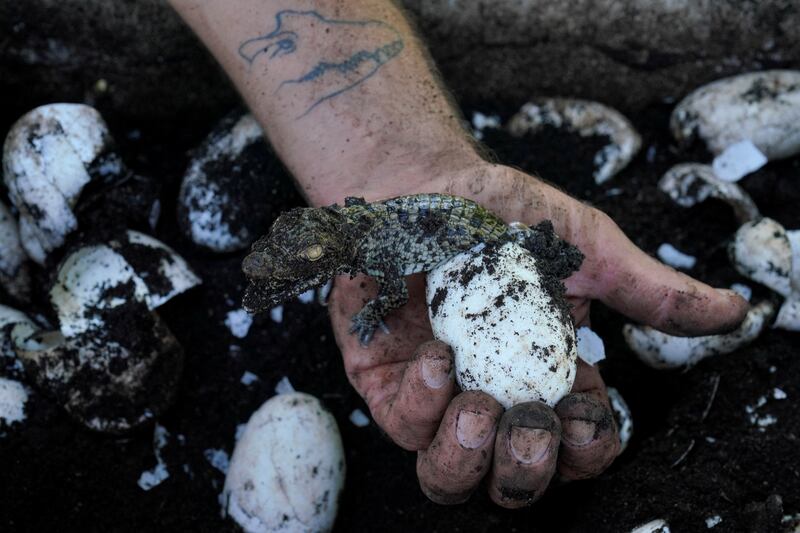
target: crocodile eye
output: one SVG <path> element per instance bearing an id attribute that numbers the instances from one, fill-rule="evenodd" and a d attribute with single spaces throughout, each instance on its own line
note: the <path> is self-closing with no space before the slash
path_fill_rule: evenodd
<path id="1" fill-rule="evenodd" d="M 308 247 L 298 254 L 303 258 L 310 261 L 315 261 L 321 258 L 323 254 L 323 249 L 321 245 L 316 244 Z"/>

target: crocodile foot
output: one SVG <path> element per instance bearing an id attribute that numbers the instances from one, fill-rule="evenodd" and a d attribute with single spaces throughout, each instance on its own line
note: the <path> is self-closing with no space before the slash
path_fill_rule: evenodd
<path id="1" fill-rule="evenodd" d="M 365 308 L 352 317 L 349 333 L 357 335 L 359 341 L 362 346 L 368 346 L 373 336 L 376 329 L 379 328 L 386 334 L 390 333 L 389 329 L 381 318 L 377 317 L 370 309 Z"/>

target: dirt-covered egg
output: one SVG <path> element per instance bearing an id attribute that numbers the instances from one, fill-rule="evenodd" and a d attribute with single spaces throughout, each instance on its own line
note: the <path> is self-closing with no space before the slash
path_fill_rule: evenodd
<path id="1" fill-rule="evenodd" d="M 526 401 L 541 401 L 553 407 L 570 390 L 575 377 L 577 356 L 575 332 L 559 280 L 543 273 L 534 256 L 517 244 L 508 243 L 459 254 L 430 272 L 427 279 L 427 298 L 430 319 L 435 337 L 451 346 L 454 352 L 457 382 L 463 390 L 481 390 L 491 395 L 506 408 Z"/>
<path id="2" fill-rule="evenodd" d="M 800 151 L 800 71 L 790 70 L 769 70 L 743 74 L 721 79 L 699 88 L 682 100 L 673 111 L 670 121 L 670 127 L 676 139 L 682 142 L 689 142 L 698 137 L 704 141 L 710 152 L 716 155 L 737 142 L 749 140 L 770 160 L 789 157 Z"/>
<path id="3" fill-rule="evenodd" d="M 231 517 L 248 533 L 285 532 L 326 532 L 332 529 L 336 516 L 339 497 L 345 478 L 345 462 L 342 442 L 335 419 L 314 396 L 298 392 L 277 395 L 266 402 L 252 415 L 235 447 L 230 462 L 221 499 L 224 513 Z"/>
<path id="4" fill-rule="evenodd" d="M 82 191 L 97 172 L 103 172 L 98 166 L 100 157 L 108 148 L 112 141 L 107 126 L 98 112 L 89 106 L 78 104 L 59 103 L 41 106 L 27 113 L 13 125 L 6 138 L 3 150 L 4 179 L 11 200 L 19 212 L 19 229 L 22 247 L 33 261 L 43 265 L 48 253 L 62 245 L 67 235 L 79 226 L 73 209 Z"/>
<path id="5" fill-rule="evenodd" d="M 114 433 L 126 431 L 151 419 L 167 408 L 174 394 L 182 370 L 183 350 L 154 309 L 175 295 L 197 284 L 199 280 L 177 254 L 154 238 L 134 232 L 129 232 L 109 245 L 92 245 L 81 248 L 69 255 L 60 265 L 50 297 L 59 322 L 57 331 L 38 331 L 15 343 L 15 350 L 27 371 L 41 388 L 61 402 L 70 414 L 91 429 Z"/>
<path id="6" fill-rule="evenodd" d="M 278 212 L 272 206 L 300 202 L 290 179 L 266 141 L 261 127 L 251 114 L 233 113 L 223 119 L 195 151 L 183 178 L 178 200 L 178 220 L 183 233 L 196 244 L 214 252 L 225 253 L 244 249 L 268 229 L 271 221 Z"/>
<path id="7" fill-rule="evenodd" d="M 628 119 L 616 110 L 600 103 L 591 101 L 566 98 L 539 98 L 525 104 L 518 113 L 511 118 L 507 126 L 510 133 L 515 136 L 521 136 L 529 132 L 534 132 L 545 126 L 550 126 L 574 132 L 583 137 L 596 136 L 604 136 L 609 138 L 609 142 L 594 155 L 594 178 L 597 185 L 606 182 L 628 165 L 641 147 L 641 137 Z"/>

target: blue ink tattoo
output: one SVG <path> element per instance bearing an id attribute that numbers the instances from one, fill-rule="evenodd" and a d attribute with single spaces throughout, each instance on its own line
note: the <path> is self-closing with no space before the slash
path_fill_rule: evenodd
<path id="1" fill-rule="evenodd" d="M 238 53 L 251 67 L 257 59 L 275 60 L 286 55 L 294 55 L 294 61 L 300 60 L 303 69 L 298 76 L 281 82 L 276 92 L 289 85 L 298 85 L 318 81 L 324 84 L 322 97 L 315 95 L 313 103 L 298 118 L 302 118 L 324 101 L 331 99 L 359 85 L 374 75 L 381 67 L 399 54 L 404 49 L 404 43 L 399 32 L 392 26 L 377 20 L 336 20 L 326 18 L 314 11 L 281 10 L 275 16 L 275 29 L 265 35 L 246 40 L 239 46 Z M 323 47 L 328 37 L 335 46 Z M 351 39 L 341 39 L 343 33 L 356 36 Z"/>

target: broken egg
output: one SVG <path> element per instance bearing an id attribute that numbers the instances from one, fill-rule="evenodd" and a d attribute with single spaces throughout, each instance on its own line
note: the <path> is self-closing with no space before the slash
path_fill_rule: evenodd
<path id="1" fill-rule="evenodd" d="M 182 181 L 178 204 L 178 220 L 183 233 L 197 245 L 218 253 L 232 252 L 246 248 L 260 235 L 265 233 L 277 212 L 270 207 L 274 201 L 277 206 L 296 202 L 296 194 L 290 180 L 266 141 L 261 127 L 252 114 L 233 114 L 223 119 L 194 153 Z"/>
<path id="2" fill-rule="evenodd" d="M 782 225 L 770 218 L 763 218 L 743 224 L 738 230 L 728 249 L 731 261 L 735 269 L 743 275 L 755 281 L 768 287 L 786 298 L 791 292 L 790 274 L 792 269 L 792 252 L 790 243 L 786 232 Z"/>
<path id="3" fill-rule="evenodd" d="M 620 454 L 625 451 L 632 436 L 633 432 L 633 420 L 632 413 L 627 403 L 617 389 L 613 387 L 608 387 L 607 392 L 609 401 L 618 429 L 620 441 Z"/>
<path id="4" fill-rule="evenodd" d="M 427 302 L 434 336 L 449 345 L 454 350 L 456 377 L 462 390 L 480 390 L 489 394 L 506 408 L 526 401 L 540 401 L 553 406 L 570 391 L 575 377 L 577 359 L 575 331 L 567 306 L 555 284 L 560 282 L 543 274 L 534 256 L 514 242 L 460 254 L 432 270 L 427 277 Z"/>
<path id="5" fill-rule="evenodd" d="M 285 532 L 328 532 L 333 527 L 345 478 L 345 463 L 343 447 L 338 427 L 334 418 L 315 397 L 298 391 L 277 395 L 266 402 L 252 415 L 235 447 L 230 462 L 221 499 L 224 513 L 232 518 L 248 533 Z"/>
<path id="6" fill-rule="evenodd" d="M 672 200 L 682 207 L 689 208 L 703 202 L 709 198 L 713 198 L 723 201 L 732 207 L 737 218 L 742 224 L 760 217 L 759 210 L 748 193 L 735 183 L 723 181 L 717 178 L 711 166 L 698 163 L 682 163 L 672 167 L 661 178 L 658 185 L 661 190 L 670 196 Z"/>
<path id="7" fill-rule="evenodd" d="M 149 236 L 130 231 L 109 245 L 85 246 L 67 256 L 59 268 L 50 298 L 59 321 L 59 330 L 34 333 L 15 345 L 16 353 L 39 386 L 60 401 L 71 415 L 93 430 L 116 433 L 126 431 L 156 417 L 169 405 L 180 377 L 183 360 L 183 350 L 168 328 L 153 309 L 199 282 L 183 259 L 165 245 Z"/>
<path id="8" fill-rule="evenodd" d="M 544 126 L 566 129 L 583 137 L 596 136 L 604 136 L 609 138 L 610 142 L 594 155 L 594 179 L 597 184 L 602 184 L 622 170 L 632 159 L 641 147 L 641 138 L 629 120 L 616 110 L 597 102 L 565 98 L 540 98 L 525 104 L 518 113 L 511 118 L 508 124 L 508 130 L 513 135 L 519 137 L 531 132 L 535 132 Z"/>
<path id="9" fill-rule="evenodd" d="M 770 160 L 789 157 L 800 152 L 800 71 L 788 70 L 770 70 L 743 74 L 718 80 L 695 90 L 678 104 L 671 115 L 670 127 L 675 138 L 680 142 L 688 143 L 699 137 L 714 155 L 720 154 L 729 146 L 741 141 L 749 140 Z"/>
<path id="10" fill-rule="evenodd" d="M 729 246 L 729 256 L 737 271 L 753 280 L 765 285 L 785 298 L 779 310 L 773 327 L 794 331 L 800 331 L 800 231 L 796 230 L 787 231 L 778 221 L 767 218 L 742 225 L 737 232 L 733 241 Z"/>
<path id="11" fill-rule="evenodd" d="M 16 352 L 15 347 L 32 334 L 40 329 L 25 313 L 10 307 L 0 304 L 0 355 L 7 357 L 16 357 Z"/>
<path id="12" fill-rule="evenodd" d="M 705 358 L 713 355 L 730 353 L 748 344 L 757 338 L 775 314 L 775 305 L 771 302 L 765 301 L 751 307 L 744 320 L 736 330 L 726 334 L 690 337 L 681 337 L 667 334 L 648 326 L 626 324 L 623 329 L 624 338 L 631 350 L 648 366 L 659 369 L 674 368 L 693 365 Z"/>
<path id="13" fill-rule="evenodd" d="M 39 264 L 44 264 L 48 253 L 62 245 L 67 235 L 78 227 L 77 220 L 73 210 L 83 189 L 96 175 L 107 171 L 102 167 L 112 162 L 100 156 L 108 150 L 112 141 L 107 126 L 98 112 L 87 105 L 59 103 L 38 107 L 24 115 L 13 125 L 6 138 L 3 150 L 4 179 L 11 201 L 19 212 L 19 230 L 22 246 L 30 258 Z"/>

